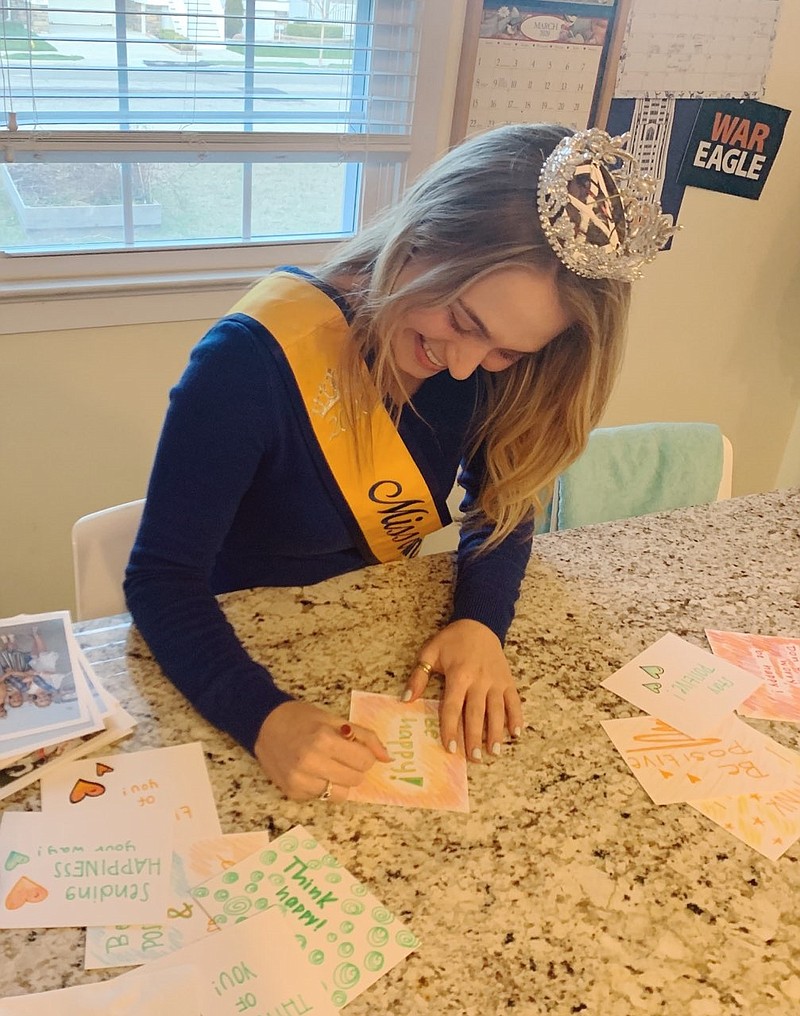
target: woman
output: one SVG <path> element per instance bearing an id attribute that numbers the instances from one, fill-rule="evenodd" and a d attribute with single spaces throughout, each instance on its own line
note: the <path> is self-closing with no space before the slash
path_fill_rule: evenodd
<path id="1" fill-rule="evenodd" d="M 502 648 L 530 550 L 534 516 L 555 476 L 578 456 L 606 404 L 620 358 L 631 279 L 662 245 L 669 231 L 663 216 L 640 200 L 645 189 L 634 163 L 600 130 L 574 135 L 559 126 L 524 125 L 487 132 L 448 154 L 411 187 L 400 204 L 354 239 L 313 276 L 292 268 L 271 274 L 251 291 L 201 340 L 172 396 L 127 577 L 126 594 L 135 621 L 164 671 L 206 717 L 252 750 L 268 777 L 290 797 L 343 800 L 371 765 L 390 760 L 374 733 L 357 727 L 355 739 L 342 737 L 342 718 L 280 691 L 267 671 L 248 656 L 218 607 L 213 594 L 253 586 L 307 585 L 371 563 L 415 554 L 424 535 L 449 522 L 445 501 L 460 465 L 465 509 L 451 622 L 423 645 L 402 698 L 419 698 L 433 670 L 446 678 L 440 716 L 443 745 L 456 752 L 462 719 L 465 752 L 476 761 L 522 731 L 521 704 Z M 583 233 L 574 220 L 576 170 L 591 172 L 611 214 L 604 235 Z"/>

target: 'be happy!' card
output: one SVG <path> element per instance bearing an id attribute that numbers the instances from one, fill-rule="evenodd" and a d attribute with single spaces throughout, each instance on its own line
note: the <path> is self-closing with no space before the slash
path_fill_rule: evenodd
<path id="1" fill-rule="evenodd" d="M 694 737 L 681 733 L 662 721 L 648 715 L 603 721 L 602 726 L 639 782 L 656 804 L 666 804 L 753 793 L 765 794 L 786 787 L 794 777 L 793 767 L 785 760 L 786 749 L 731 714 L 710 736 Z"/>
<path id="2" fill-rule="evenodd" d="M 722 721 L 761 685 L 760 678 L 701 649 L 673 634 L 668 633 L 601 683 L 606 688 L 685 734 L 699 738 L 715 731 Z"/>
<path id="3" fill-rule="evenodd" d="M 448 754 L 441 742 L 439 728 L 439 702 L 421 699 L 409 704 L 390 696 L 352 691 L 350 717 L 352 722 L 374 730 L 393 758 L 392 763 L 376 763 L 367 773 L 362 783 L 349 791 L 348 801 L 396 805 L 407 807 L 469 812 L 466 760 L 462 754 Z"/>

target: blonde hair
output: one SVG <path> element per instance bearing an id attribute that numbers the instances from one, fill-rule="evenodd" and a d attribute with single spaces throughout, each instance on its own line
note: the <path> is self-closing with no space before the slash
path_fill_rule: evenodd
<path id="1" fill-rule="evenodd" d="M 392 357 L 392 341 L 409 309 L 448 305 L 476 281 L 505 266 L 527 266 L 553 273 L 561 304 L 574 323 L 541 350 L 498 372 L 479 371 L 478 409 L 466 452 L 468 459 L 480 451 L 485 462 L 485 477 L 474 512 L 466 524 L 491 524 L 492 531 L 484 547 L 494 545 L 542 508 L 557 475 L 580 455 L 607 402 L 621 361 L 630 290 L 629 283 L 585 279 L 569 271 L 557 258 L 541 230 L 537 209 L 537 190 L 542 164 L 560 139 L 572 132 L 556 125 L 512 125 L 479 135 L 445 155 L 410 187 L 401 201 L 341 248 L 336 258 L 319 269 L 322 277 L 335 282 L 344 278 L 355 307 L 351 331 L 354 341 L 340 370 L 345 416 L 355 428 L 377 399 L 388 400 L 399 410 L 410 399 Z M 411 259 L 428 268 L 398 289 L 398 278 Z M 370 364 L 371 392 L 362 384 L 364 358 Z"/>

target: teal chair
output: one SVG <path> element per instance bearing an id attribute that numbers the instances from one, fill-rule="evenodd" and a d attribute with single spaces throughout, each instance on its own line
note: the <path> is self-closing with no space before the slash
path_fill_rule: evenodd
<path id="1" fill-rule="evenodd" d="M 716 425 L 704 423 L 646 423 L 593 430 L 584 453 L 556 480 L 550 515 L 550 530 L 555 531 L 707 503 L 731 497 L 733 446 Z"/>

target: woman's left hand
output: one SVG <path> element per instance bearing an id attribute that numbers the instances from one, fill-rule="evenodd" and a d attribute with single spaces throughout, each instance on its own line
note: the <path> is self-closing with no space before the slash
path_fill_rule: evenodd
<path id="1" fill-rule="evenodd" d="M 425 643 L 418 654 L 418 663 L 428 663 L 431 670 L 416 665 L 409 678 L 404 699 L 412 702 L 422 696 L 432 671 L 444 674 L 445 688 L 440 708 L 440 726 L 442 742 L 449 752 L 457 751 L 459 723 L 463 715 L 465 753 L 471 760 L 480 761 L 482 743 L 493 754 L 499 754 L 506 728 L 514 738 L 520 735 L 523 723 L 521 702 L 499 639 L 488 627 L 477 621 L 463 619 L 451 623 Z"/>

